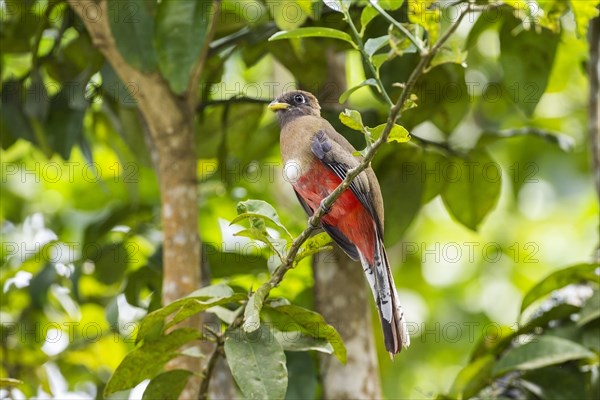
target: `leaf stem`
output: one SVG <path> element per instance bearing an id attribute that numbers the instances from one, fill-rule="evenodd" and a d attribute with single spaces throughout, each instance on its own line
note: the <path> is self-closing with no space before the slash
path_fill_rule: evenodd
<path id="1" fill-rule="evenodd" d="M 223 343 L 223 339 L 219 334 L 218 340 L 219 340 L 214 350 L 208 360 L 206 365 L 202 371 L 202 380 L 198 396 L 198 400 L 207 400 L 208 396 L 209 384 L 211 380 L 211 377 L 219 357 L 220 357 L 222 350 Z"/>
<path id="2" fill-rule="evenodd" d="M 423 54 L 426 50 L 413 34 L 412 36 L 410 31 L 399 22 L 396 20 L 382 8 L 379 5 L 376 0 L 369 0 L 370 5 L 376 9 L 380 15 L 381 15 L 402 32 L 416 47 L 419 51 L 420 54 Z"/>
<path id="3" fill-rule="evenodd" d="M 370 57 L 365 50 L 363 41 L 361 36 L 356 28 L 348 10 L 344 10 L 344 18 L 347 22 L 351 30 L 359 50 L 366 63 L 368 66 L 371 73 L 375 79 L 377 83 L 378 88 L 380 92 L 384 97 L 389 106 L 393 106 L 393 102 L 387 92 L 372 62 Z"/>

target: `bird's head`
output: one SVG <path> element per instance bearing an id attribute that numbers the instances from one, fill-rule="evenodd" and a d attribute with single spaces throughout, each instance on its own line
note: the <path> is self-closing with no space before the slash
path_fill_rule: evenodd
<path id="1" fill-rule="evenodd" d="M 267 106 L 269 109 L 277 114 L 281 127 L 290 120 L 302 116 L 320 116 L 320 105 L 314 95 L 305 91 L 296 90 L 294 91 L 286 92 L 279 96 Z"/>

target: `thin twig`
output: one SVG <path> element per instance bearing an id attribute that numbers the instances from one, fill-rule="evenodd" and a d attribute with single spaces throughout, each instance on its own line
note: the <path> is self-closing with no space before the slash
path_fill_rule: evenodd
<path id="1" fill-rule="evenodd" d="M 376 0 L 369 0 L 370 5 L 374 7 L 378 12 L 381 15 L 397 28 L 414 44 L 421 54 L 426 50 L 422 45 L 412 34 L 409 30 L 396 20 L 383 9 L 379 5 Z"/>
<path id="2" fill-rule="evenodd" d="M 441 142 L 428 139 L 421 137 L 411 133 L 411 139 L 419 144 L 422 148 L 432 147 L 436 148 L 446 153 L 453 155 L 460 156 L 461 152 L 455 149 L 446 141 Z"/>
<path id="3" fill-rule="evenodd" d="M 554 144 L 558 144 L 561 149 L 565 151 L 569 151 L 572 150 L 575 144 L 573 139 L 570 137 L 558 132 L 535 127 L 524 127 L 520 128 L 516 128 L 497 131 L 490 132 L 489 134 L 495 136 L 505 138 L 524 136 L 533 136 Z"/>
<path id="4" fill-rule="evenodd" d="M 219 341 L 215 347 L 215 348 L 208 360 L 206 365 L 202 372 L 202 381 L 199 392 L 198 396 L 198 400 L 207 400 L 208 398 L 209 385 L 211 380 L 211 377 L 217 362 L 221 354 L 223 344 L 222 339 L 219 335 Z"/>
<path id="5" fill-rule="evenodd" d="M 209 30 L 205 39 L 205 44 L 202 49 L 200 54 L 192 71 L 188 87 L 187 100 L 189 109 L 192 113 L 197 103 L 197 96 L 198 88 L 204 67 L 208 58 L 209 50 L 209 45 L 216 32 L 216 27 L 219 20 L 221 7 L 221 0 L 215 0 L 213 3 L 212 15 L 209 24 Z"/>
<path id="6" fill-rule="evenodd" d="M 440 38 L 430 50 L 423 53 L 420 61 L 416 68 L 413 71 L 405 85 L 400 97 L 396 105 L 400 104 L 403 105 L 410 95 L 410 90 L 416 83 L 416 82 L 435 55 L 439 50 L 456 30 L 462 21 L 464 17 L 470 10 L 470 3 L 469 6 L 462 11 L 457 18 L 448 29 Z"/>
<path id="7" fill-rule="evenodd" d="M 384 97 L 389 106 L 393 106 L 393 102 L 387 92 L 380 78 L 378 73 L 364 47 L 364 44 L 361 36 L 357 30 L 350 15 L 348 11 L 344 12 L 345 19 L 350 27 L 359 50 L 362 56 L 365 60 L 369 68 L 371 73 L 375 79 L 377 83 L 378 88 L 380 92 Z"/>
<path id="8" fill-rule="evenodd" d="M 350 185 L 357 176 L 369 167 L 370 163 L 374 157 L 380 146 L 387 142 L 388 137 L 395 122 L 401 114 L 402 109 L 410 94 L 417 80 L 423 73 L 425 69 L 433 57 L 458 27 L 465 15 L 471 10 L 469 5 L 461 13 L 446 32 L 430 50 L 426 52 L 404 86 L 401 94 L 398 100 L 390 110 L 385 127 L 380 138 L 373 143 L 371 148 L 366 154 L 357 167 L 350 170 L 345 178 L 336 189 L 329 194 L 321 203 L 321 207 L 319 207 L 309 219 L 308 225 L 300 235 L 293 241 L 285 259 L 285 262 L 279 266 L 273 274 L 268 282 L 264 283 L 258 291 L 266 290 L 266 294 L 280 283 L 285 275 L 294 265 L 295 258 L 302 244 L 309 238 L 311 234 L 318 226 L 322 218 L 333 204 Z M 367 64 L 371 61 L 367 59 Z"/>
<path id="9" fill-rule="evenodd" d="M 232 97 L 228 99 L 210 100 L 201 102 L 197 107 L 197 111 L 201 111 L 205 108 L 210 107 L 208 106 L 224 105 L 236 103 L 261 104 L 266 104 L 270 103 L 273 99 L 264 99 L 242 96 L 238 96 L 236 97 Z"/>

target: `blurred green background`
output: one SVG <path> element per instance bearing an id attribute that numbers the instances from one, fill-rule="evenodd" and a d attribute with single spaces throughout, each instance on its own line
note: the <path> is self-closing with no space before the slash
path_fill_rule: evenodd
<path id="1" fill-rule="evenodd" d="M 392 363 L 386 353 L 376 317 L 373 324 L 383 394 L 387 398 L 431 398 L 447 392 L 481 340 L 495 342 L 504 330 L 516 330 L 528 318 L 519 312 L 523 296 L 542 278 L 565 267 L 597 260 L 599 216 L 598 198 L 594 188 L 588 124 L 587 23 L 597 3 L 589 1 L 583 17 L 575 2 L 539 1 L 529 3 L 531 15 L 508 6 L 494 16 L 476 13 L 466 18 L 447 47 L 450 62 L 434 66 L 417 85 L 418 107 L 405 113 L 400 122 L 415 135 L 443 145 L 387 144 L 372 163 L 381 182 L 386 208 L 386 244 L 412 337 L 412 346 Z M 1 376 L 23 380 L 16 390 L 28 396 L 95 398 L 133 343 L 134 322 L 160 304 L 161 272 L 161 236 L 159 190 L 135 102 L 92 42 L 81 22 L 63 1 L 2 2 L 1 55 L 2 105 L 1 142 L 2 325 Z M 291 86 L 310 90 L 323 99 L 327 93 L 327 77 L 334 73 L 348 89 L 367 79 L 359 52 L 336 40 L 319 38 L 271 42 L 266 40 L 273 32 L 305 25 L 347 29 L 339 15 L 318 2 L 281 2 L 304 14 L 292 20 L 281 17 L 279 6 L 258 1 L 224 1 L 202 80 L 196 120 L 200 233 L 214 284 L 222 281 L 247 291 L 269 278 L 266 250 L 252 241 L 233 236 L 237 202 L 248 198 L 264 200 L 275 206 L 284 225 L 296 236 L 305 227 L 306 219 L 281 171 L 277 121 L 264 104 Z M 336 115 L 345 107 L 361 111 L 366 126 L 384 123 L 388 108 L 370 87 L 355 92 L 343 107 L 331 98 L 322 100 L 325 117 L 358 148 L 364 146 L 362 135 L 340 125 Z M 313 274 L 307 259 L 272 294 L 312 309 Z M 389 56 L 381 71 L 383 83 L 403 82 L 414 67 L 417 55 L 408 51 L 394 55 L 389 43 L 378 52 Z M 388 23 L 379 16 L 369 24 L 364 37 L 387 35 Z M 480 163 L 474 168 L 475 180 L 466 179 L 465 159 Z M 408 21 L 406 5 L 389 11 L 401 21 Z M 344 62 L 333 73 L 326 61 L 332 54 Z M 357 2 L 351 9 L 358 22 L 366 2 Z M 597 358 L 591 364 L 597 374 Z"/>

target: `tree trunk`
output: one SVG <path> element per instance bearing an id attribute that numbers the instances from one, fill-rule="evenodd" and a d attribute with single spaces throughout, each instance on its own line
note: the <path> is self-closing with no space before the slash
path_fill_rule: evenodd
<path id="1" fill-rule="evenodd" d="M 338 330 L 348 350 L 347 365 L 342 365 L 336 358 L 329 356 L 321 357 L 320 367 L 323 390 L 323 398 L 334 399 L 381 398 L 381 392 L 376 351 L 372 334 L 371 311 L 371 295 L 366 284 L 363 270 L 360 264 L 349 259 L 336 245 L 335 250 L 321 253 L 314 257 L 313 265 L 315 284 L 314 288 L 316 310 L 324 316 L 325 320 Z M 332 49 L 328 49 L 327 56 L 328 72 L 327 83 L 319 92 L 319 99 L 324 108 L 341 108 L 338 102 L 339 95 L 346 89 L 345 58 L 344 54 L 335 54 Z"/>
<path id="2" fill-rule="evenodd" d="M 371 295 L 368 291 L 361 263 L 352 261 L 336 246 L 336 250 L 319 253 L 315 258 L 314 264 L 315 286 L 315 303 L 317 311 L 323 315 L 326 321 L 338 330 L 345 344 L 348 354 L 347 364 L 343 365 L 336 358 L 329 356 L 321 357 L 320 368 L 323 387 L 323 399 L 374 399 L 381 398 L 381 393 L 376 352 L 372 332 L 371 307 Z"/>
<path id="3" fill-rule="evenodd" d="M 107 4 L 106 0 L 95 2 L 91 0 L 69 0 L 70 6 L 83 22 L 94 44 L 101 52 L 122 81 L 135 89 L 132 94 L 137 102 L 152 149 L 153 161 L 159 182 L 162 208 L 161 213 L 163 233 L 163 304 L 167 304 L 194 291 L 200 286 L 201 278 L 200 266 L 201 254 L 200 239 L 198 233 L 198 200 L 196 184 L 196 164 L 194 122 L 196 99 L 196 90 L 206 56 L 206 48 L 198 59 L 186 96 L 176 96 L 170 89 L 168 84 L 158 72 L 143 73 L 128 64 L 117 48 L 109 25 Z M 178 357 L 167 366 L 172 369 L 187 369 L 195 373 L 181 395 L 181 399 L 197 398 L 200 382 L 201 363 L 198 358 Z M 201 321 L 200 317 L 187 320 L 181 325 L 199 328 Z M 99 10 L 93 18 L 84 10 Z M 213 22 L 218 12 L 219 2 L 215 2 L 216 8 L 213 14 Z"/>

